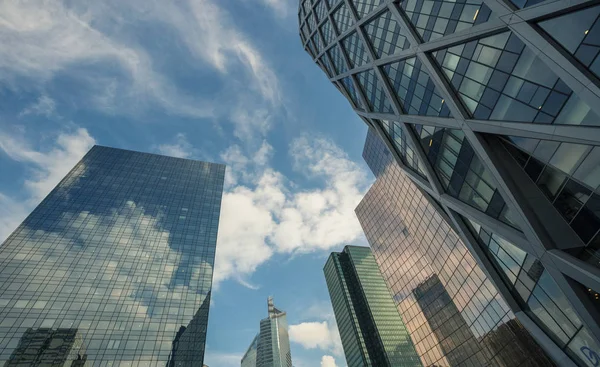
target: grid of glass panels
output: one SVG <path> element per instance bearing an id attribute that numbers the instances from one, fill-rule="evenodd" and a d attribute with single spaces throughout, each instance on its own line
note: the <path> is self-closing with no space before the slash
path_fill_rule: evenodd
<path id="1" fill-rule="evenodd" d="M 575 312 L 570 302 L 544 267 L 536 258 L 523 251 L 516 246 L 472 221 L 464 219 L 477 238 L 514 296 L 525 307 L 526 311 L 547 334 L 580 366 L 593 366 L 595 362 L 588 351 L 595 353 L 600 350 L 600 343 L 592 337 Z"/>
<path id="2" fill-rule="evenodd" d="M 338 75 L 346 72 L 347 70 L 346 63 L 344 59 L 344 57 L 341 52 L 342 52 L 340 46 L 336 44 L 328 50 L 329 57 L 333 64 Z"/>
<path id="3" fill-rule="evenodd" d="M 361 18 L 370 13 L 382 3 L 383 3 L 383 0 L 351 0 L 357 12 L 359 18 Z"/>
<path id="4" fill-rule="evenodd" d="M 309 29 L 312 33 L 315 29 L 316 31 L 316 23 L 315 18 L 313 13 L 311 12 L 308 17 L 308 21 L 307 23 L 309 27 Z"/>
<path id="5" fill-rule="evenodd" d="M 370 108 L 373 112 L 388 113 L 393 114 L 394 112 L 392 107 L 383 89 L 379 84 L 379 80 L 376 75 L 374 69 L 370 69 L 366 71 L 356 74 L 356 78 L 363 91 Z"/>
<path id="6" fill-rule="evenodd" d="M 325 46 L 327 46 L 332 42 L 335 40 L 336 36 L 331 26 L 330 20 L 326 20 L 324 24 L 321 27 L 321 32 L 324 38 L 325 44 Z"/>
<path id="7" fill-rule="evenodd" d="M 600 50 L 600 22 L 597 21 L 600 14 L 600 6 L 594 6 L 553 18 L 539 22 L 538 25 L 588 69 L 598 77 L 600 77 L 600 58 L 597 57 Z"/>
<path id="8" fill-rule="evenodd" d="M 345 38 L 342 42 L 348 56 L 350 63 L 350 67 L 353 68 L 363 65 L 369 61 L 369 58 L 363 44 L 359 38 L 357 32 L 353 32 L 352 34 Z"/>
<path id="9" fill-rule="evenodd" d="M 579 125 L 600 125 L 600 118 L 528 48 L 523 43 L 520 39 L 509 31 L 499 34 L 472 41 L 432 53 L 451 84 L 474 117 L 478 119 L 491 120 Z"/>
<path id="10" fill-rule="evenodd" d="M 370 167 L 377 167 L 380 161 L 390 162 L 385 168 L 376 171 L 377 179 L 356 209 L 356 213 L 383 276 L 398 308 L 424 366 L 454 366 L 469 367 L 493 365 L 504 366 L 554 366 L 545 354 L 519 322 L 461 241 L 436 209 L 424 195 L 389 157 L 389 152 L 376 134 L 368 134 L 367 139 L 378 139 L 379 143 L 365 143 L 371 148 L 362 154 Z"/>
<path id="11" fill-rule="evenodd" d="M 436 87 L 425 70 L 423 70 L 421 62 L 418 58 L 414 57 L 385 65 L 383 69 L 388 78 L 402 105 L 404 112 L 410 115 L 422 115 L 446 117 L 450 116 L 450 112 L 443 99 L 438 93 Z"/>
<path id="12" fill-rule="evenodd" d="M 360 109 L 364 109 L 360 100 L 358 97 L 354 84 L 351 78 L 352 77 L 346 77 L 342 79 L 341 80 L 342 84 L 344 87 L 347 93 L 350 97 L 356 108 Z"/>
<path id="13" fill-rule="evenodd" d="M 546 0 L 510 0 L 510 2 L 514 4 L 517 8 L 521 9 L 527 7 L 535 5 L 544 1 Z"/>
<path id="14" fill-rule="evenodd" d="M 589 246 L 582 256 L 588 258 L 592 264 L 596 265 L 600 259 L 600 205 L 600 147 L 562 142 L 509 136 L 505 136 L 503 140 L 508 150 L 518 163 L 553 204 L 585 244 Z"/>
<path id="15" fill-rule="evenodd" d="M 335 25 L 339 34 L 343 33 L 351 27 L 354 23 L 354 19 L 346 5 L 343 3 L 338 9 L 333 12 L 333 17 Z"/>
<path id="16" fill-rule="evenodd" d="M 327 10 L 325 6 L 324 0 L 318 2 L 314 9 L 315 9 L 315 14 L 317 18 L 317 23 L 321 22 L 322 20 L 327 18 Z"/>
<path id="17" fill-rule="evenodd" d="M 423 125 L 413 125 L 422 146 L 444 189 L 448 194 L 473 207 L 513 227 L 518 228 L 511 211 L 498 190 L 496 184 L 489 171 L 477 156 L 461 130 L 448 129 Z"/>
<path id="18" fill-rule="evenodd" d="M 316 51 L 315 55 L 319 55 L 323 48 L 321 37 L 319 34 L 319 32 L 315 32 L 314 36 L 312 37 L 313 43 L 315 46 L 315 51 Z"/>
<path id="19" fill-rule="evenodd" d="M 322 54 L 324 55 L 320 58 L 321 64 L 322 65 L 324 65 L 326 74 L 329 76 L 327 77 L 333 77 L 335 74 L 335 72 L 331 63 L 328 56 L 326 54 Z"/>
<path id="20" fill-rule="evenodd" d="M 447 1 L 445 0 L 407 0 L 400 3 L 410 22 L 420 34 L 424 41 L 431 41 L 446 35 L 454 33 L 471 27 L 474 25 L 486 22 L 490 18 L 491 10 L 480 0 Z"/>
<path id="21" fill-rule="evenodd" d="M 405 32 L 393 18 L 390 12 L 386 11 L 365 25 L 364 29 L 368 39 L 371 43 L 373 49 L 378 57 L 395 54 L 396 53 L 409 48 L 410 44 L 406 37 Z"/>
<path id="22" fill-rule="evenodd" d="M 401 158 L 403 163 L 412 170 L 426 180 L 427 180 L 424 167 L 416 155 L 412 143 L 406 138 L 406 134 L 400 122 L 388 120 L 381 120 L 380 123 L 388 138 L 393 144 Z"/>
<path id="23" fill-rule="evenodd" d="M 74 168 L 56 188 L 9 237 L 0 248 L 0 365 L 9 358 L 27 331 L 71 329 L 76 331 L 89 366 L 165 366 L 177 341 L 194 340 L 193 349 L 189 344 L 179 343 L 174 363 L 202 363 L 214 259 L 225 166 L 214 164 L 95 146 Z"/>

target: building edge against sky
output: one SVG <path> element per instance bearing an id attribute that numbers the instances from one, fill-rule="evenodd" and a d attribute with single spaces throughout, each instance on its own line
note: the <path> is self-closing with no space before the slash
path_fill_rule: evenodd
<path id="1" fill-rule="evenodd" d="M 300 37 L 304 47 L 367 125 L 371 126 L 384 141 L 405 176 L 421 190 L 453 228 L 519 320 L 554 360 L 565 365 L 592 365 L 599 358 L 600 318 L 597 293 L 600 289 L 600 195 L 600 61 L 598 57 L 600 4 L 590 1 L 489 0 L 464 3 L 378 0 L 305 0 L 299 2 Z M 565 318 L 554 319 L 553 309 L 567 299 Z M 544 299 L 538 292 L 548 288 L 559 292 Z"/>
<path id="2" fill-rule="evenodd" d="M 74 354 L 87 359 L 87 365 L 107 366 L 117 362 L 155 366 L 164 365 L 191 366 L 203 362 L 210 293 L 225 169 L 223 165 L 99 146 L 94 146 L 0 247 L 0 362 L 18 360 L 33 366 L 47 361 L 26 359 L 55 355 L 56 351 L 35 356 L 12 353 L 22 348 L 35 347 L 36 335 L 69 335 L 79 352 Z"/>
<path id="3" fill-rule="evenodd" d="M 369 247 L 347 246 L 339 253 L 335 252 L 331 253 L 323 269 L 348 367 L 374 366 L 383 367 L 387 366 L 422 367 L 418 355 L 400 316 Z"/>

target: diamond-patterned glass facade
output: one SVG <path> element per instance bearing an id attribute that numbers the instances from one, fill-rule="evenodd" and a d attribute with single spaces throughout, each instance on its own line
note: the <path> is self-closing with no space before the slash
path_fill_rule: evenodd
<path id="1" fill-rule="evenodd" d="M 340 46 L 338 45 L 334 45 L 333 47 L 329 49 L 329 55 L 337 73 L 338 74 L 345 73 L 347 70 L 346 63 L 344 59 L 344 57 L 341 52 L 342 52 Z"/>
<path id="2" fill-rule="evenodd" d="M 356 32 L 354 32 L 343 40 L 342 43 L 343 44 L 347 54 L 352 68 L 358 67 L 368 62 L 369 60 L 363 44 L 359 38 Z"/>
<path id="3" fill-rule="evenodd" d="M 490 18 L 491 12 L 489 8 L 480 0 L 447 1 L 443 0 L 407 0 L 400 3 L 407 16 L 424 41 L 431 41 L 444 36 L 450 34 L 469 28 L 476 24 L 484 23 Z"/>
<path id="4" fill-rule="evenodd" d="M 407 140 L 406 134 L 400 122 L 387 120 L 381 120 L 381 125 L 383 129 L 401 157 L 404 164 L 427 181 L 425 169 L 415 153 L 414 148 L 410 140 Z"/>
<path id="5" fill-rule="evenodd" d="M 325 46 L 327 46 L 333 42 L 335 40 L 336 36 L 329 20 L 326 20 L 324 24 L 321 27 L 321 32 L 324 38 L 325 44 Z"/>
<path id="6" fill-rule="evenodd" d="M 383 69 L 387 76 L 402 105 L 404 112 L 410 115 L 422 115 L 446 117 L 450 116 L 450 112 L 443 99 L 438 93 L 434 84 L 425 70 L 423 70 L 421 61 L 417 58 L 412 58 L 385 65 Z"/>
<path id="7" fill-rule="evenodd" d="M 477 255 L 477 262 L 492 274 L 503 272 L 481 256 L 484 247 L 470 235 L 462 218 L 468 218 L 511 241 L 528 252 L 526 261 L 543 265 L 544 277 L 555 281 L 556 287 L 544 289 L 550 302 L 534 301 L 535 284 L 530 286 L 532 303 L 514 301 L 516 283 L 507 288 L 498 276 L 490 277 L 515 312 L 522 316 L 533 335 L 549 335 L 537 342 L 561 365 L 569 359 L 578 367 L 592 367 L 600 361 L 596 340 L 600 340 L 600 285 L 600 204 L 598 200 L 600 180 L 600 91 L 600 67 L 599 4 L 594 1 L 562 1 L 512 0 L 514 6 L 479 0 L 410 0 L 392 1 L 344 0 L 330 5 L 332 38 L 326 49 L 334 72 L 330 78 L 368 125 L 376 128 L 392 152 L 388 155 L 415 185 L 427 193 L 426 198 Z M 425 353 L 424 365 L 486 366 L 479 354 L 436 344 L 435 338 L 451 341 L 445 329 L 426 331 L 409 328 L 418 353 Z M 431 273 L 420 285 L 406 290 L 422 298 L 419 308 L 430 327 L 441 322 L 430 310 L 428 293 L 444 294 L 445 282 Z M 553 291 L 557 287 L 571 301 L 573 311 L 584 328 L 572 330 L 556 317 L 562 332 L 539 322 L 545 315 L 554 316 L 551 304 L 560 304 L 562 295 Z M 529 364 L 507 354 L 489 364 L 510 367 Z M 507 330 L 504 326 L 478 340 L 492 340 Z M 397 251 L 399 241 L 391 241 L 385 251 Z M 486 356 L 497 352 L 485 347 Z M 424 332 L 429 336 L 426 342 L 420 342 Z M 321 23 L 324 40 L 328 37 Z M 305 38 L 304 46 L 313 41 Z M 528 272 L 535 268 L 522 266 Z M 475 345 L 461 339 L 464 345 Z"/>
<path id="8" fill-rule="evenodd" d="M 321 58 L 320 60 L 322 64 L 323 66 L 324 64 L 326 74 L 330 77 L 332 77 L 335 73 L 335 72 L 331 63 L 328 56 L 325 53 Z"/>
<path id="9" fill-rule="evenodd" d="M 511 216 L 509 208 L 496 186 L 495 181 L 486 167 L 475 153 L 462 131 L 458 130 L 419 125 L 415 125 L 415 130 L 420 139 L 421 145 L 444 188 L 448 194 L 479 210 L 516 228 L 519 227 Z"/>
<path id="10" fill-rule="evenodd" d="M 543 21 L 537 24 L 545 31 L 597 77 L 600 77 L 600 58 L 597 57 L 600 52 L 600 23 L 598 20 L 600 16 L 600 5 L 595 7 L 587 8 Z"/>
<path id="11" fill-rule="evenodd" d="M 313 43 L 315 46 L 316 55 L 320 54 L 323 48 L 323 44 L 321 38 L 321 37 L 318 32 L 315 32 L 315 33 L 312 38 L 313 42 Z"/>
<path id="12" fill-rule="evenodd" d="M 354 24 L 354 20 L 350 12 L 345 4 L 342 4 L 338 9 L 334 11 L 333 16 L 334 22 L 339 34 L 343 33 L 347 30 Z"/>
<path id="13" fill-rule="evenodd" d="M 600 125 L 600 117 L 592 111 L 588 105 L 577 97 L 569 87 L 564 83 L 515 35 L 509 32 L 499 34 L 444 49 L 433 53 L 447 78 L 471 113 L 477 119 L 542 123 L 540 124 Z"/>
<path id="14" fill-rule="evenodd" d="M 494 233 L 469 220 L 465 220 L 483 247 L 517 300 L 524 304 L 527 313 L 531 315 L 533 320 L 569 355 L 583 366 L 589 365 L 588 350 L 600 350 L 600 345 L 581 322 L 568 299 L 541 263 L 535 258 Z"/>
<path id="15" fill-rule="evenodd" d="M 390 12 L 388 10 L 370 22 L 364 27 L 367 36 L 378 58 L 387 55 L 392 55 L 410 47 L 410 43 L 406 37 L 405 32 L 393 18 Z"/>
<path id="16" fill-rule="evenodd" d="M 347 93 L 350 97 L 355 106 L 360 109 L 364 109 L 360 100 L 358 97 L 356 89 L 354 84 L 351 78 L 350 77 L 346 77 L 342 79 L 341 80 L 341 81 Z"/>
<path id="17" fill-rule="evenodd" d="M 367 15 L 377 8 L 380 4 L 384 2 L 384 0 L 351 0 L 357 13 L 359 18 L 361 18 Z"/>
<path id="18" fill-rule="evenodd" d="M 357 80 L 363 91 L 370 108 L 373 112 L 388 113 L 393 113 L 392 107 L 384 91 L 379 84 L 379 80 L 375 74 L 375 70 L 371 69 L 370 70 L 356 74 Z"/>
<path id="19" fill-rule="evenodd" d="M 321 22 L 322 20 L 327 18 L 327 9 L 325 5 L 325 0 L 323 0 L 318 2 L 315 8 L 315 14 L 317 18 L 317 22 Z"/>

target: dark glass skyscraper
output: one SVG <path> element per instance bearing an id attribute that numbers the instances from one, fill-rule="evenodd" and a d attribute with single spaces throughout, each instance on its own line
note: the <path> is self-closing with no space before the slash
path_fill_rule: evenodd
<path id="1" fill-rule="evenodd" d="M 220 207 L 225 169 L 222 165 L 95 146 L 85 156 L 0 247 L 0 363 L 11 365 L 24 358 L 21 350 L 38 355 L 40 365 L 47 365 L 44 356 L 54 354 L 34 345 L 26 351 L 19 346 L 30 340 L 44 338 L 65 340 L 63 349 L 69 359 L 85 357 L 88 366 L 165 366 L 170 356 L 175 358 L 175 366 L 202 365 Z"/>
<path id="2" fill-rule="evenodd" d="M 362 367 L 366 366 L 381 367 L 389 366 L 422 367 L 410 337 L 394 303 L 369 247 L 346 246 L 341 253 L 332 253 L 325 265 L 324 271 L 348 367 Z"/>
<path id="3" fill-rule="evenodd" d="M 515 313 L 536 338 L 556 362 L 592 366 L 599 363 L 600 317 L 600 174 L 600 45 L 599 6 L 596 1 L 506 0 L 425 1 L 414 0 L 301 0 L 299 11 L 300 37 L 306 50 L 361 117 L 383 140 L 406 178 L 424 192 L 432 206 L 452 227 Z M 554 307 L 567 313 L 554 318 Z"/>

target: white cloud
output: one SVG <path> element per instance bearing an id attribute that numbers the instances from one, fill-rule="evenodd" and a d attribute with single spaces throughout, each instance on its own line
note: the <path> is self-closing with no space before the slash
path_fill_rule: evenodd
<path id="1" fill-rule="evenodd" d="M 55 112 L 56 108 L 56 104 L 53 99 L 46 95 L 41 95 L 36 102 L 25 108 L 21 112 L 18 116 L 35 115 L 39 115 L 47 117 L 51 117 Z"/>
<path id="2" fill-rule="evenodd" d="M 0 193 L 0 244 L 8 237 L 27 216 L 32 206 L 16 201 L 6 195 Z"/>
<path id="3" fill-rule="evenodd" d="M 339 356 L 343 355 L 343 350 L 339 333 L 335 321 L 329 320 L 330 321 L 314 322 L 306 322 L 289 326 L 289 333 L 290 341 L 298 344 L 307 349 L 318 349 L 324 351 L 333 353 L 335 355 Z"/>
<path id="4" fill-rule="evenodd" d="M 32 148 L 29 142 L 23 140 L 19 137 L 11 135 L 0 131 L 0 148 L 12 159 L 23 163 L 30 169 L 33 177 L 25 181 L 25 186 L 30 193 L 32 202 L 37 203 L 51 191 L 95 143 L 95 139 L 91 137 L 86 129 L 79 128 L 72 132 L 63 132 L 58 135 L 53 147 L 45 151 L 39 151 Z"/>
<path id="5" fill-rule="evenodd" d="M 328 355 L 324 355 L 321 360 L 321 367 L 338 367 L 334 358 L 334 357 Z"/>
<path id="6" fill-rule="evenodd" d="M 158 145 L 156 149 L 158 152 L 160 154 L 173 157 L 186 158 L 190 158 L 195 152 L 195 150 L 191 143 L 188 140 L 185 134 L 179 132 L 175 137 L 173 143 L 169 144 L 162 144 Z"/>
<path id="7" fill-rule="evenodd" d="M 229 277 L 252 286 L 248 279 L 256 268 L 276 254 L 305 253 L 338 249 L 343 245 L 358 242 L 363 238 L 361 227 L 355 216 L 354 211 L 370 182 L 364 170 L 350 159 L 343 151 L 332 142 L 324 138 L 303 136 L 292 142 L 290 152 L 300 173 L 324 187 L 298 191 L 293 183 L 280 173 L 268 167 L 269 158 L 273 153 L 272 147 L 265 141 L 255 153 L 247 152 L 237 145 L 231 147 L 221 155 L 228 166 L 227 186 L 223 197 L 215 267 L 215 285 Z"/>

